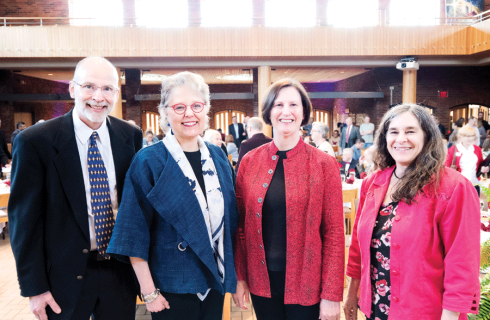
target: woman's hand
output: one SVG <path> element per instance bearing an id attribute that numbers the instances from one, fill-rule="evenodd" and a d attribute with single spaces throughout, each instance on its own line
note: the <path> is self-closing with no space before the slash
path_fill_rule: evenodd
<path id="1" fill-rule="evenodd" d="M 458 320 L 459 318 L 460 313 L 459 312 L 455 312 L 447 310 L 448 309 L 443 309 L 442 316 L 441 315 L 441 320 Z"/>
<path id="2" fill-rule="evenodd" d="M 157 298 L 153 301 L 149 303 L 146 303 L 146 307 L 148 311 L 153 312 L 151 313 L 159 312 L 165 309 L 170 309 L 168 301 L 160 294 L 159 294 Z"/>
<path id="3" fill-rule="evenodd" d="M 322 299 L 320 303 L 320 312 L 319 319 L 322 320 L 340 320 L 340 302 Z"/>
<path id="4" fill-rule="evenodd" d="M 250 303 L 250 292 L 247 283 L 244 281 L 239 281 L 238 280 L 237 285 L 236 293 L 231 295 L 236 306 L 246 310 L 247 308 L 244 303 L 244 299 L 247 303 Z"/>
<path id="5" fill-rule="evenodd" d="M 485 167 L 481 167 L 481 172 L 484 173 L 488 173 L 490 170 L 489 171 L 490 167 L 488 166 L 483 166 Z"/>
<path id="6" fill-rule="evenodd" d="M 352 295 L 354 296 L 347 295 L 346 299 L 343 304 L 343 308 L 345 317 L 346 320 L 357 320 L 358 299 L 357 295 Z"/>

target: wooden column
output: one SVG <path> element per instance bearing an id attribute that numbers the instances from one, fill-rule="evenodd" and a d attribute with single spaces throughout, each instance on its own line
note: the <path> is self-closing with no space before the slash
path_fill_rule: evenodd
<path id="1" fill-rule="evenodd" d="M 122 104 L 122 97 L 121 80 L 121 76 L 122 74 L 120 68 L 117 68 L 118 78 L 119 96 L 118 100 L 115 105 L 114 108 L 110 114 L 112 116 L 116 117 L 120 119 L 123 119 Z"/>
<path id="2" fill-rule="evenodd" d="M 417 70 L 403 70 L 403 97 L 402 99 L 404 104 L 407 103 L 416 103 L 416 97 L 417 75 Z"/>
<path id="3" fill-rule="evenodd" d="M 258 104 L 259 102 L 258 113 L 259 117 L 263 116 L 262 115 L 263 100 L 265 99 L 265 94 L 267 90 L 271 84 L 271 66 L 259 66 L 258 69 Z M 266 125 L 264 129 L 264 134 L 272 138 L 272 129 L 270 125 Z"/>

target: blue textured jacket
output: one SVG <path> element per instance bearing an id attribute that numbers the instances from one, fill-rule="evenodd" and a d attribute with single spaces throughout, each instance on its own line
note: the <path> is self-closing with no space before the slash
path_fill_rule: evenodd
<path id="1" fill-rule="evenodd" d="M 158 143 L 140 151 L 134 158 L 126 177 L 122 198 L 108 252 L 119 258 L 128 257 L 138 257 L 148 261 L 155 286 L 165 292 L 178 293 L 192 293 L 205 292 L 209 287 L 221 291 L 235 293 L 237 283 L 232 246 L 232 238 L 237 226 L 238 216 L 233 180 L 233 171 L 229 161 L 220 148 L 206 143 L 216 168 L 224 199 L 224 256 L 225 278 L 224 285 L 220 280 L 200 205 L 185 176 L 163 143 Z"/>

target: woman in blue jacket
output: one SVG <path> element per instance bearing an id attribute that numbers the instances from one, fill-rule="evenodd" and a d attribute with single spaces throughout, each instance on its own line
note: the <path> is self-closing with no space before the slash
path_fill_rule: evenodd
<path id="1" fill-rule="evenodd" d="M 177 319 L 182 320 L 221 319 L 225 292 L 234 292 L 236 288 L 236 276 L 233 259 L 232 238 L 238 219 L 231 164 L 219 147 L 204 142 L 199 134 L 204 130 L 210 105 L 209 88 L 201 76 L 186 71 L 166 78 L 162 83 L 161 102 L 159 106 L 162 127 L 171 129 L 162 142 L 141 150 L 135 157 L 127 174 L 121 204 L 108 251 L 117 257 L 125 256 L 129 258 L 140 284 L 142 296 L 153 319 Z"/>

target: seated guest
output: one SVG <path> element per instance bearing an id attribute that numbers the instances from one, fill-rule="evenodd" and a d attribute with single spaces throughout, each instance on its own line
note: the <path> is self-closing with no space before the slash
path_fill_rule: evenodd
<path id="1" fill-rule="evenodd" d="M 327 124 L 319 122 L 313 122 L 311 132 L 311 138 L 315 144 L 318 149 L 325 152 L 335 158 L 335 154 L 333 149 L 331 145 L 327 140 L 328 136 L 329 128 Z"/>
<path id="2" fill-rule="evenodd" d="M 340 142 L 340 137 L 339 130 L 334 130 L 330 139 L 331 144 L 334 146 L 336 145 L 339 146 Z"/>
<path id="3" fill-rule="evenodd" d="M 226 144 L 227 154 L 231 154 L 232 156 L 233 163 L 235 164 L 238 159 L 238 150 L 237 146 L 234 142 L 234 140 L 233 135 L 230 134 L 226 136 L 226 141 L 225 139 Z"/>
<path id="4" fill-rule="evenodd" d="M 261 118 L 257 117 L 253 117 L 248 120 L 247 133 L 249 139 L 243 142 L 240 149 L 238 159 L 236 164 L 235 171 L 238 172 L 239 166 L 242 159 L 248 152 L 268 142 L 272 141 L 272 139 L 264 135 L 263 130 L 263 122 Z"/>
<path id="5" fill-rule="evenodd" d="M 218 128 L 217 130 L 221 135 L 223 143 L 225 140 L 225 134 L 223 133 L 221 128 Z"/>
<path id="6" fill-rule="evenodd" d="M 215 145 L 219 147 L 224 151 L 226 155 L 228 155 L 226 147 L 223 142 L 221 138 L 221 134 L 219 131 L 211 129 L 207 129 L 205 133 L 203 139 L 203 140 Z"/>
<path id="7" fill-rule="evenodd" d="M 360 138 L 358 138 L 355 143 L 353 147 L 351 148 L 353 151 L 353 159 L 355 160 L 359 160 L 362 154 L 361 150 L 365 142 L 364 139 Z"/>
<path id="8" fill-rule="evenodd" d="M 147 130 L 146 133 L 145 137 L 143 140 L 143 148 L 150 146 L 158 142 L 159 141 L 157 137 L 156 138 L 151 130 Z"/>
<path id="9" fill-rule="evenodd" d="M 361 178 L 365 178 L 368 175 L 373 172 L 375 168 L 374 165 L 373 158 L 373 154 L 376 149 L 377 148 L 373 145 L 372 145 L 364 151 L 364 155 L 360 156 L 359 163 L 356 167 L 357 172 L 359 172 Z"/>
<path id="10" fill-rule="evenodd" d="M 166 78 L 162 82 L 161 102 L 158 108 L 160 112 L 162 127 L 169 125 L 171 130 L 162 142 L 141 151 L 134 157 L 126 178 L 122 200 L 108 251 L 119 258 L 128 257 L 138 278 L 144 302 L 153 320 L 165 319 L 194 320 L 206 319 L 221 320 L 225 292 L 234 292 L 237 284 L 233 258 L 232 238 L 238 221 L 238 214 L 233 183 L 234 173 L 229 161 L 218 147 L 203 141 L 200 135 L 206 124 L 206 117 L 210 109 L 209 88 L 200 75 L 187 72 L 182 72 Z"/>
<path id="11" fill-rule="evenodd" d="M 341 166 L 341 170 L 343 169 L 345 173 L 346 176 L 350 175 L 348 174 L 351 169 L 355 169 L 355 176 L 358 180 L 360 177 L 360 175 L 356 168 L 357 164 L 358 166 L 358 161 L 353 159 L 353 150 L 350 148 L 345 148 L 343 151 L 342 157 L 342 161 L 340 161 Z"/>

